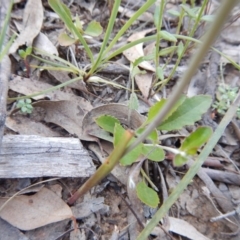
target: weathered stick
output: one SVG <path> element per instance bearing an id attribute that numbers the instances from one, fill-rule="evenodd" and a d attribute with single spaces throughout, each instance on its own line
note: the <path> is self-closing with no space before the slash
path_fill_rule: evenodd
<path id="1" fill-rule="evenodd" d="M 17 178 L 40 177 L 46 176 L 53 177 L 90 177 L 95 171 L 95 167 L 87 152 L 83 147 L 79 139 L 75 138 L 45 137 L 29 135 L 7 135 L 3 137 L 2 146 L 2 151 L 0 155 L 0 178 Z"/>

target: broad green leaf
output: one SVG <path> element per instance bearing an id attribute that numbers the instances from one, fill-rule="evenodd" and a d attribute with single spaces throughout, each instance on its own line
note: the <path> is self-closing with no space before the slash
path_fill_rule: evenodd
<path id="1" fill-rule="evenodd" d="M 112 116 L 108 115 L 102 115 L 94 119 L 98 126 L 99 126 L 106 131 L 112 133 L 114 133 L 114 128 L 116 123 L 120 124 L 120 121 L 116 118 Z"/>
<path id="2" fill-rule="evenodd" d="M 26 52 L 26 54 L 27 56 L 31 54 L 32 52 L 32 47 L 27 47 Z"/>
<path id="3" fill-rule="evenodd" d="M 177 46 L 172 46 L 170 47 L 161 49 L 159 53 L 159 56 L 164 56 L 168 55 L 172 53 L 176 50 L 177 50 Z"/>
<path id="4" fill-rule="evenodd" d="M 164 30 L 162 30 L 161 32 L 160 30 L 160 35 L 163 39 L 168 41 L 177 42 L 177 38 L 172 34 Z"/>
<path id="5" fill-rule="evenodd" d="M 211 96 L 205 95 L 199 95 L 191 98 L 188 98 L 180 105 L 178 107 L 167 119 L 162 122 L 158 128 L 160 130 L 166 130 L 168 131 L 181 129 L 183 126 L 190 125 L 194 125 L 195 122 L 201 119 L 201 115 L 207 111 L 207 110 L 211 105 L 212 100 Z"/>
<path id="6" fill-rule="evenodd" d="M 161 146 L 149 144 L 144 144 L 142 150 L 143 155 L 147 157 L 150 160 L 159 162 L 160 161 L 164 160 L 165 156 L 165 153 L 162 148 L 159 147 Z"/>
<path id="7" fill-rule="evenodd" d="M 174 162 L 174 166 L 181 166 L 185 164 L 188 160 L 187 158 L 182 156 L 179 154 L 178 154 L 174 157 L 173 164 Z"/>
<path id="8" fill-rule="evenodd" d="M 166 102 L 166 99 L 161 99 L 161 100 L 153 105 L 149 110 L 148 117 L 146 122 L 147 124 L 151 122 L 159 112 L 162 108 Z"/>
<path id="9" fill-rule="evenodd" d="M 138 110 L 139 106 L 139 104 L 137 96 L 134 92 L 132 93 L 131 93 L 128 106 L 129 106 L 129 110 L 130 109 Z"/>
<path id="10" fill-rule="evenodd" d="M 73 44 L 78 40 L 73 38 L 72 38 L 68 35 L 65 33 L 61 33 L 58 38 L 59 44 L 62 46 L 69 46 Z"/>
<path id="11" fill-rule="evenodd" d="M 165 99 L 161 99 L 160 101 L 156 103 L 150 108 L 148 116 L 147 123 L 150 123 L 156 116 L 162 108 L 163 107 L 167 100 Z M 166 117 L 165 118 L 166 120 L 169 116 L 173 115 L 171 114 L 177 110 L 180 105 L 184 102 L 186 98 L 185 96 L 181 96 L 181 97 L 170 111 Z"/>
<path id="12" fill-rule="evenodd" d="M 143 181 L 138 183 L 136 189 L 138 198 L 145 204 L 153 208 L 156 208 L 158 206 L 159 202 L 159 198 L 157 194 L 154 190 L 150 188 L 149 188 Z"/>
<path id="13" fill-rule="evenodd" d="M 199 127 L 184 140 L 181 147 L 180 146 L 180 150 L 185 152 L 188 155 L 192 155 L 196 154 L 197 150 L 205 143 L 206 143 L 212 134 L 212 129 L 209 127 Z"/>
<path id="14" fill-rule="evenodd" d="M 98 35 L 102 34 L 103 29 L 99 22 L 97 22 L 94 20 L 95 21 L 91 21 L 88 25 L 84 32 L 85 34 L 95 37 L 100 36 Z"/>
<path id="15" fill-rule="evenodd" d="M 143 144 L 141 143 L 130 152 L 123 157 L 120 161 L 120 164 L 124 166 L 130 165 L 137 160 L 140 155 L 141 155 L 142 151 Z M 121 140 L 122 142 L 122 135 L 124 134 L 125 130 L 120 124 L 116 123 L 115 125 L 114 132 L 114 148 Z M 129 145 L 133 143 L 134 142 L 136 138 L 134 138 L 130 141 Z"/>
<path id="16" fill-rule="evenodd" d="M 142 153 L 143 144 L 141 143 L 130 152 L 124 156 L 124 157 L 120 159 L 120 164 L 124 166 L 127 166 L 132 164 L 133 163 L 139 158 Z M 136 139 L 134 138 L 130 143 L 129 145 L 135 141 Z"/>
<path id="17" fill-rule="evenodd" d="M 181 40 L 178 45 L 177 54 L 179 58 L 182 54 L 184 49 L 184 46 Z"/>
<path id="18" fill-rule="evenodd" d="M 154 131 L 150 133 L 146 139 L 149 140 L 154 144 L 158 143 L 158 135 L 157 130 L 154 130 Z M 140 135 L 145 129 L 144 127 L 142 128 L 138 128 L 136 131 L 136 135 Z"/>
<path id="19" fill-rule="evenodd" d="M 27 58 L 26 57 L 26 54 L 24 50 L 20 49 L 18 51 L 19 56 L 23 59 Z"/>
<path id="20" fill-rule="evenodd" d="M 163 81 L 164 79 L 163 68 L 159 66 L 158 66 L 156 70 L 156 73 L 158 78 Z"/>

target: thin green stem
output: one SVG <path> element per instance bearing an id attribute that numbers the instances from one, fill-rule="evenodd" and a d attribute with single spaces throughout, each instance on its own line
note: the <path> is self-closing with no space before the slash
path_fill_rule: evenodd
<path id="1" fill-rule="evenodd" d="M 160 38 L 160 33 L 162 26 L 163 14 L 165 5 L 165 1 L 161 1 L 159 8 L 160 8 L 158 21 L 157 24 L 156 28 L 157 27 L 156 41 L 155 60 L 155 64 L 157 70 L 159 66 L 159 54 Z"/>

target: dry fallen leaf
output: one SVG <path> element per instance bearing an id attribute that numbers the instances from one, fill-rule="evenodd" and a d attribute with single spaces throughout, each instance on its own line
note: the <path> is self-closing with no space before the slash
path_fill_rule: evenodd
<path id="1" fill-rule="evenodd" d="M 42 1 L 40 0 L 28 0 L 24 11 L 23 22 L 24 29 L 22 30 L 16 40 L 12 45 L 9 51 L 12 54 L 16 52 L 19 47 L 19 46 L 24 45 L 31 46 L 34 39 L 39 33 L 41 29 L 43 21 L 43 10 Z"/>
<path id="2" fill-rule="evenodd" d="M 53 85 L 40 81 L 34 80 L 29 78 L 25 78 L 15 75 L 13 75 L 13 79 L 9 83 L 9 89 L 22 94 L 25 95 L 30 95 L 53 87 Z M 46 98 L 48 98 L 52 100 L 64 100 L 75 99 L 76 95 L 68 93 L 58 89 L 44 94 L 33 97 L 32 98 L 36 100 Z M 74 87 L 77 89 L 83 89 L 84 85 L 79 82 L 79 86 L 77 81 L 76 83 L 71 83 L 73 84 L 68 86 L 70 87 Z M 64 82 L 63 78 L 59 79 L 62 82 Z M 71 80 L 69 79 L 64 79 L 67 80 Z"/>
<path id="3" fill-rule="evenodd" d="M 46 126 L 42 123 L 41 122 L 37 122 L 21 114 L 20 114 L 16 116 L 7 117 L 6 119 L 5 126 L 15 132 L 20 134 L 27 135 L 36 135 L 48 137 L 60 137 L 61 135 L 59 132 L 55 131 L 54 131 L 50 128 Z"/>
<path id="4" fill-rule="evenodd" d="M 147 72 L 147 73 L 142 74 L 138 74 L 135 76 L 135 80 L 138 87 L 145 99 L 146 97 L 146 100 L 149 96 L 151 90 L 152 84 L 152 73 Z"/>
<path id="5" fill-rule="evenodd" d="M 33 50 L 35 51 L 39 54 L 42 54 L 37 51 L 38 49 L 49 54 L 55 55 L 58 56 L 58 51 L 57 49 L 49 39 L 46 35 L 40 32 L 34 40 L 33 43 L 33 47 L 37 50 Z"/>
<path id="6" fill-rule="evenodd" d="M 54 123 L 60 126 L 70 133 L 75 134 L 82 140 L 91 141 L 95 141 L 89 136 L 84 134 L 82 130 L 82 121 L 84 116 L 86 112 L 90 111 L 92 107 L 91 106 L 86 100 L 80 97 L 76 97 L 71 100 L 55 101 L 40 101 L 32 105 L 35 107 L 40 107 L 44 109 L 45 110 L 45 114 L 44 121 Z"/>
<path id="7" fill-rule="evenodd" d="M 60 198 L 54 193 L 46 188 L 42 188 L 39 192 L 33 195 L 29 196 L 24 195 L 15 197 L 11 200 L 7 204 L 0 212 L 0 217 L 14 226 L 20 229 L 25 231 L 34 229 L 48 224 L 70 218 L 73 216 L 72 212 L 69 206 Z M 6 199 L 0 199 L 0 207 L 8 200 Z"/>
<path id="8" fill-rule="evenodd" d="M 139 58 L 144 56 L 143 45 L 143 43 L 141 43 L 123 52 L 124 56 L 132 63 Z M 128 41 L 132 42 L 139 39 L 143 38 L 148 33 L 153 31 L 155 29 L 153 28 L 151 29 L 150 29 L 135 33 L 128 38 Z M 155 72 L 155 67 L 150 64 L 149 62 L 145 61 L 144 61 L 139 64 L 139 66 L 142 68 L 150 71 Z"/>

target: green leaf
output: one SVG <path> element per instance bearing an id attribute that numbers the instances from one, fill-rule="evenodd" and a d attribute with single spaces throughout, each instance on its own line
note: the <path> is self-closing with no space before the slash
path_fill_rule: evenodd
<path id="1" fill-rule="evenodd" d="M 143 144 L 141 143 L 130 152 L 124 156 L 124 157 L 120 159 L 120 164 L 124 166 L 126 166 L 130 165 L 136 161 L 140 156 L 142 153 Z M 135 139 L 131 140 L 129 145 L 135 141 L 137 139 L 133 138 Z"/>
<path id="2" fill-rule="evenodd" d="M 167 11 L 169 13 L 174 16 L 180 17 L 178 16 L 180 16 L 180 12 L 179 12 L 175 10 L 171 10 L 171 9 Z"/>
<path id="3" fill-rule="evenodd" d="M 146 122 L 146 123 L 150 123 L 156 116 L 159 113 L 166 102 L 168 100 L 164 99 L 161 99 L 160 101 L 156 103 L 150 108 L 147 121 Z M 166 117 L 165 119 L 169 117 L 174 112 L 175 112 L 178 107 L 184 102 L 186 98 L 185 96 L 181 96 L 181 97 L 170 111 Z"/>
<path id="4" fill-rule="evenodd" d="M 160 36 L 164 39 L 168 41 L 177 42 L 177 38 L 172 34 L 166 31 L 162 30 L 161 32 L 160 30 Z"/>
<path id="5" fill-rule="evenodd" d="M 154 131 L 150 133 L 146 139 L 151 141 L 153 144 L 158 143 L 158 135 L 157 130 L 154 130 Z M 142 128 L 138 128 L 136 131 L 136 135 L 140 135 L 145 129 L 144 127 Z"/>
<path id="6" fill-rule="evenodd" d="M 202 16 L 201 20 L 204 21 L 209 22 L 213 22 L 215 16 L 213 15 L 206 15 Z"/>
<path id="7" fill-rule="evenodd" d="M 159 66 L 158 66 L 156 70 L 156 73 L 158 78 L 163 81 L 164 79 L 163 68 Z"/>
<path id="8" fill-rule="evenodd" d="M 120 124 L 120 121 L 116 118 L 112 116 L 108 115 L 103 115 L 101 116 L 100 116 L 94 119 L 98 126 L 99 126 L 106 131 L 112 133 L 114 133 L 115 124 L 117 123 Z"/>
<path id="9" fill-rule="evenodd" d="M 149 188 L 143 181 L 138 183 L 136 189 L 138 198 L 145 204 L 153 208 L 156 208 L 158 206 L 159 202 L 159 198 L 157 194 L 154 190 L 150 188 Z"/>
<path id="10" fill-rule="evenodd" d="M 65 33 L 61 33 L 58 37 L 58 41 L 61 46 L 69 46 L 73 44 L 77 41 L 77 39 L 72 38 L 68 35 Z"/>
<path id="11" fill-rule="evenodd" d="M 184 140 L 180 148 L 180 150 L 185 152 L 188 155 L 194 155 L 196 154 L 198 149 L 205 143 L 206 143 L 212 134 L 212 129 L 209 127 L 199 127 Z"/>
<path id="12" fill-rule="evenodd" d="M 182 5 L 180 5 L 189 16 L 193 18 L 196 18 L 196 14 L 194 10 L 195 9 L 191 9 L 186 5 L 180 4 Z"/>
<path id="13" fill-rule="evenodd" d="M 143 155 L 145 155 L 149 160 L 156 161 L 156 162 L 163 161 L 165 157 L 165 153 L 161 147 L 157 145 L 148 144 L 144 144 L 142 150 Z"/>
<path id="14" fill-rule="evenodd" d="M 97 22 L 94 20 L 95 21 L 91 21 L 88 25 L 84 32 L 85 34 L 95 37 L 100 36 L 98 35 L 102 34 L 103 29 L 99 22 Z"/>
<path id="15" fill-rule="evenodd" d="M 123 157 L 120 161 L 120 164 L 124 166 L 130 165 L 137 160 L 140 155 L 141 155 L 142 151 L 143 144 L 141 143 L 130 152 Z M 116 123 L 115 125 L 114 132 L 114 138 L 113 143 L 115 148 L 119 142 L 122 141 L 122 135 L 124 134 L 125 130 L 120 124 Z M 130 142 L 129 145 L 133 143 L 136 139 L 137 138 L 133 138 Z"/>
<path id="16" fill-rule="evenodd" d="M 181 40 L 178 45 L 177 52 L 178 57 L 179 57 L 182 55 L 184 48 L 184 46 Z"/>
<path id="17" fill-rule="evenodd" d="M 139 106 L 138 98 L 136 94 L 134 93 L 135 92 L 131 93 L 128 106 L 129 106 L 129 110 L 130 109 L 138 110 Z"/>
<path id="18" fill-rule="evenodd" d="M 158 128 L 160 130 L 166 130 L 168 131 L 181 129 L 183 126 L 190 125 L 194 125 L 195 122 L 201 119 L 201 115 L 206 112 L 211 105 L 212 100 L 211 96 L 205 95 L 200 95 L 189 98 L 188 98 L 180 105 L 178 107 L 167 119 L 162 122 Z"/>
<path id="19" fill-rule="evenodd" d="M 26 106 L 23 106 L 21 109 L 21 111 L 24 113 L 28 111 L 26 110 L 28 110 Z"/>
<path id="20" fill-rule="evenodd" d="M 187 158 L 182 156 L 179 154 L 177 154 L 174 158 L 173 162 L 175 167 L 176 165 L 178 167 L 183 165 L 189 160 Z"/>
<path id="21" fill-rule="evenodd" d="M 159 112 L 162 108 L 166 102 L 166 99 L 161 99 L 161 100 L 153 105 L 149 110 L 148 117 L 146 123 L 147 124 L 151 122 Z"/>
<path id="22" fill-rule="evenodd" d="M 30 55 L 32 52 L 32 47 L 27 47 L 26 52 L 26 56 Z"/>
<path id="23" fill-rule="evenodd" d="M 177 50 L 177 46 L 170 46 L 172 47 L 165 48 L 160 50 L 160 51 L 158 55 L 160 56 L 164 56 L 168 55 L 172 53 L 176 50 Z"/>
<path id="24" fill-rule="evenodd" d="M 20 49 L 18 51 L 19 56 L 23 59 L 27 58 L 26 57 L 26 52 L 24 50 Z"/>
<path id="25" fill-rule="evenodd" d="M 144 56 L 142 56 L 138 58 L 133 62 L 133 66 L 134 68 L 138 66 L 141 62 L 146 61 L 153 60 L 155 57 L 154 53 L 149 54 Z M 138 68 L 138 71 L 140 71 L 140 70 Z M 145 71 L 141 71 L 142 73 L 143 72 Z"/>

